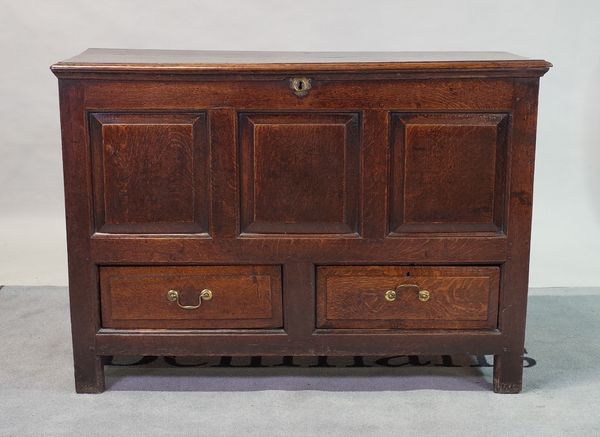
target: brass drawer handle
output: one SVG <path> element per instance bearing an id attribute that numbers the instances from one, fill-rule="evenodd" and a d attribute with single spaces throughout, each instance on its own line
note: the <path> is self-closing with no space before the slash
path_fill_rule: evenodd
<path id="1" fill-rule="evenodd" d="M 420 286 L 415 284 L 402 284 L 398 286 L 397 285 L 396 290 L 400 290 L 402 288 L 416 288 L 418 291 L 420 288 Z"/>
<path id="2" fill-rule="evenodd" d="M 385 300 L 392 302 L 396 300 L 398 292 L 402 288 L 417 288 L 418 292 L 417 296 L 420 302 L 426 302 L 430 300 L 431 295 L 430 291 L 426 290 L 421 290 L 419 286 L 415 284 L 401 284 L 394 290 L 387 290 L 384 295 Z"/>
<path id="3" fill-rule="evenodd" d="M 203 300 L 211 300 L 213 296 L 212 291 L 208 289 L 205 289 L 200 292 L 198 303 L 197 305 L 182 305 L 180 302 L 180 295 L 179 291 L 175 290 L 169 290 L 167 293 L 167 300 L 172 302 L 176 302 L 179 307 L 186 310 L 193 310 L 199 308 L 201 305 Z"/>
<path id="4" fill-rule="evenodd" d="M 296 77 L 290 79 L 290 87 L 296 96 L 301 97 L 306 96 L 311 88 L 312 87 L 311 83 L 311 79 L 304 77 Z"/>

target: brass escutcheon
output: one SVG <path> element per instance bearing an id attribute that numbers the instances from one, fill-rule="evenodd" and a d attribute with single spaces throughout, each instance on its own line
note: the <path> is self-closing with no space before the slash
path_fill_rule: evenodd
<path id="1" fill-rule="evenodd" d="M 307 95 L 312 86 L 311 83 L 311 79 L 304 77 L 296 77 L 290 79 L 290 87 L 293 91 L 296 96 L 302 97 Z"/>
<path id="2" fill-rule="evenodd" d="M 182 305 L 180 302 L 180 292 L 176 290 L 169 290 L 167 293 L 167 300 L 172 302 L 176 302 L 179 307 L 186 310 L 193 310 L 199 308 L 201 305 L 203 300 L 211 300 L 213 296 L 212 291 L 208 289 L 203 289 L 200 293 L 197 305 Z"/>

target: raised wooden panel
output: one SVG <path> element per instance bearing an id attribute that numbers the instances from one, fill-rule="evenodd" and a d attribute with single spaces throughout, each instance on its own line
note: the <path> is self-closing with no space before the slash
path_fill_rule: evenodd
<path id="1" fill-rule="evenodd" d="M 100 267 L 100 280 L 102 311 L 102 326 L 114 328 L 213 328 L 278 328 L 283 327 L 281 285 L 281 266 L 205 266 L 185 267 L 163 266 L 161 267 Z M 176 290 L 179 294 L 179 302 L 167 299 L 167 293 L 171 290 Z M 200 293 L 206 289 L 210 290 L 213 297 L 209 300 L 200 299 Z M 199 308 L 193 309 L 185 309 L 180 306 L 196 306 L 200 302 Z"/>
<path id="2" fill-rule="evenodd" d="M 412 267 L 390 266 L 324 266 L 317 269 L 317 327 L 324 328 L 346 329 L 350 328 L 363 329 L 483 329 L 496 327 L 499 287 L 499 267 Z M 425 290 L 429 300 L 421 301 L 418 294 Z M 392 293 L 393 300 L 386 299 L 386 293 Z"/>
<path id="3" fill-rule="evenodd" d="M 497 232 L 502 230 L 505 207 L 505 166 L 507 146 L 508 114 L 470 113 L 432 113 L 408 114 L 394 113 L 392 117 L 391 141 L 390 212 L 390 229 L 391 233 L 421 232 Z"/>
<path id="4" fill-rule="evenodd" d="M 239 129 L 241 184 L 241 233 L 286 233 L 308 234 L 357 233 L 359 193 L 360 131 L 358 114 L 335 113 L 286 113 L 278 114 L 242 113 L 239 117 Z"/>
<path id="5" fill-rule="evenodd" d="M 102 232 L 133 233 L 207 233 L 209 176 L 208 161 L 209 151 L 205 114 L 169 113 L 138 114 L 130 113 L 91 113 L 90 118 L 90 130 L 93 161 L 96 230 Z"/>

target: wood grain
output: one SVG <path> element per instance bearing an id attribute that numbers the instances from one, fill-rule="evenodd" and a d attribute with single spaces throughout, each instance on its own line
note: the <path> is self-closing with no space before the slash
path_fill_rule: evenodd
<path id="1" fill-rule="evenodd" d="M 439 69 L 462 70 L 520 70 L 545 72 L 552 65 L 546 61 L 530 59 L 504 52 L 259 52 L 168 50 L 89 49 L 79 55 L 51 67 L 57 75 L 73 72 L 89 72 L 96 71 L 111 72 L 136 71 L 163 71 L 171 73 L 210 72 L 225 72 L 230 71 L 254 73 L 264 71 L 294 71 L 300 67 L 305 70 L 346 71 L 350 70 L 363 72 L 374 71 L 431 70 Z"/>
<path id="2" fill-rule="evenodd" d="M 95 345 L 95 335 L 101 325 L 99 296 L 97 292 L 98 270 L 91 256 L 89 236 L 94 232 L 94 214 L 92 204 L 91 154 L 87 141 L 87 122 L 83 104 L 84 86 L 78 81 L 59 80 L 59 91 L 61 114 L 62 151 L 65 192 L 65 204 L 67 236 L 70 311 L 74 366 L 75 388 L 78 393 L 95 393 L 102 392 L 105 386 L 103 365 L 101 356 L 97 353 Z"/>
<path id="3" fill-rule="evenodd" d="M 507 259 L 502 272 L 502 287 L 500 301 L 499 327 L 507 335 L 507 344 L 505 349 L 494 357 L 494 391 L 500 393 L 517 393 L 521 391 L 523 382 L 522 358 L 524 351 L 527 299 L 532 210 L 533 200 L 533 187 L 539 79 L 515 79 L 512 143 L 509 157 L 510 179 L 508 185 L 508 213 L 507 234 L 509 239 Z"/>
<path id="4" fill-rule="evenodd" d="M 229 331 L 202 331 L 166 330 L 162 331 L 101 329 L 96 336 L 96 342 L 100 355 L 129 355 L 133 354 L 146 355 L 204 356 L 222 355 L 239 356 L 263 355 L 268 356 L 311 356 L 322 355 L 335 356 L 374 355 L 399 354 L 403 355 L 462 354 L 488 354 L 501 353 L 505 339 L 500 332 L 487 330 L 447 331 L 438 330 L 428 331 L 378 331 L 376 336 L 372 330 L 317 330 L 312 336 L 292 337 L 281 331 L 259 332 L 247 330 L 235 336 Z"/>
<path id="5" fill-rule="evenodd" d="M 313 234 L 302 237 L 294 236 L 257 236 L 245 235 L 237 239 L 222 239 L 216 243 L 210 239 L 200 237 L 175 235 L 155 236 L 139 236 L 95 234 L 91 242 L 93 260 L 99 264 L 162 264 L 166 263 L 183 264 L 204 264 L 225 263 L 232 259 L 247 263 L 274 263 L 297 260 L 310 260 L 316 264 L 346 263 L 371 264 L 407 263 L 422 264 L 500 264 L 506 261 L 507 247 L 507 237 L 502 235 L 490 236 L 445 235 L 441 236 L 433 234 L 427 236 L 375 239 L 348 237 L 344 234 Z"/>
<path id="6" fill-rule="evenodd" d="M 479 78 L 474 79 L 450 78 L 424 80 L 393 77 L 371 79 L 363 76 L 349 78 L 339 74 L 320 75 L 299 71 L 292 75 L 281 75 L 249 78 L 219 76 L 211 80 L 203 78 L 178 81 L 162 78 L 149 78 L 145 80 L 95 80 L 85 81 L 85 96 L 86 106 L 105 111 L 124 110 L 133 111 L 180 110 L 184 108 L 236 108 L 240 111 L 301 111 L 306 110 L 327 111 L 379 109 L 400 110 L 405 112 L 426 111 L 506 112 L 511 110 L 513 101 L 513 84 L 511 79 Z M 290 88 L 290 77 L 307 74 L 311 80 L 312 88 L 306 97 L 298 98 Z"/>
<path id="7" fill-rule="evenodd" d="M 90 118 L 90 131 L 93 154 L 96 219 L 96 227 L 99 232 L 148 233 L 206 232 L 208 225 L 208 190 L 209 186 L 207 130 L 204 114 L 129 114 L 91 113 Z"/>
<path id="8" fill-rule="evenodd" d="M 100 267 L 100 283 L 102 307 L 102 326 L 109 328 L 150 328 L 155 329 L 168 328 L 172 329 L 187 328 L 282 328 L 281 269 L 277 266 L 237 266 L 179 267 Z M 177 290 L 180 294 L 180 305 L 198 305 L 199 295 L 204 288 L 212 291 L 212 300 L 202 301 L 199 308 L 192 310 L 181 309 L 175 302 L 168 301 L 166 295 L 169 290 Z"/>
<path id="9" fill-rule="evenodd" d="M 323 266 L 317 269 L 317 324 L 318 328 L 409 329 L 475 329 L 495 328 L 497 324 L 497 311 L 499 284 L 499 269 L 491 267 L 446 267 L 350 266 L 329 267 Z M 418 294 L 421 289 L 430 292 L 430 299 L 426 302 L 419 301 Z M 398 297 L 391 303 L 385 299 L 385 292 L 393 289 Z"/>
<path id="10" fill-rule="evenodd" d="M 550 63 L 502 54 L 449 53 L 295 54 L 93 50 L 51 68 L 59 78 L 69 265 L 69 282 L 76 391 L 97 392 L 104 390 L 102 356 L 118 354 L 171 355 L 360 355 L 462 353 L 495 355 L 494 390 L 514 393 L 521 389 L 526 306 L 538 84 Z M 181 287 L 183 303 L 196 304 L 198 290 L 209 284 L 218 297 L 190 315 L 165 299 L 168 289 Z M 430 302 L 421 302 L 405 287 L 395 302 L 381 302 L 383 288 L 401 285 L 411 278 L 432 291 Z M 297 96 L 290 87 L 291 78 L 310 78 L 312 87 L 305 96 Z"/>
<path id="11" fill-rule="evenodd" d="M 414 232 L 472 232 L 483 231 L 496 232 L 503 229 L 506 148 L 508 120 L 507 114 L 393 114 L 391 173 L 390 222 L 393 233 Z"/>
<path id="12" fill-rule="evenodd" d="M 240 114 L 241 224 L 243 233 L 321 234 L 336 233 L 356 233 L 357 227 L 359 193 L 358 189 L 360 156 L 359 119 L 358 114 L 313 114 L 297 113 L 275 114 L 244 114 Z"/>

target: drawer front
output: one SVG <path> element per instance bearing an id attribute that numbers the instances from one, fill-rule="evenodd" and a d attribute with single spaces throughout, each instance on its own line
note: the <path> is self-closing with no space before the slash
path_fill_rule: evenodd
<path id="1" fill-rule="evenodd" d="M 208 328 L 279 328 L 283 326 L 282 315 L 281 270 L 279 266 L 205 266 L 201 267 L 100 267 L 102 323 L 105 328 L 155 328 L 160 329 L 177 328 L 181 329 Z"/>
<path id="2" fill-rule="evenodd" d="M 499 267 L 412 267 L 390 266 L 324 266 L 317 269 L 317 328 L 349 329 L 488 329 L 497 327 L 497 315 L 499 284 Z"/>

